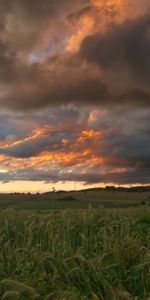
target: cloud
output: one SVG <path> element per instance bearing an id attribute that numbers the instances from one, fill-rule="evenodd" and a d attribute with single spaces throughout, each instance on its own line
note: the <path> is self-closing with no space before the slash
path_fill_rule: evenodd
<path id="1" fill-rule="evenodd" d="M 114 13 L 108 21 L 107 14 L 108 9 L 111 15 L 112 11 L 118 12 L 118 7 L 114 5 L 111 10 L 106 2 L 100 7 L 91 2 L 82 0 L 66 1 L 54 1 L 46 0 L 44 3 L 40 1 L 16 1 L 2 1 L 2 19 L 0 43 L 0 81 L 1 87 L 0 104 L 2 109 L 9 110 L 13 110 L 28 111 L 63 104 L 74 103 L 84 105 L 93 103 L 97 104 L 116 105 L 141 105 L 149 106 L 150 100 L 149 77 L 149 66 L 150 36 L 149 32 L 150 18 L 148 14 L 132 19 L 119 21 Z M 78 54 L 67 50 L 68 41 L 73 41 L 74 47 L 78 46 L 80 49 Z M 106 23 L 105 30 L 102 27 L 102 21 L 96 17 L 101 14 Z M 115 18 L 116 22 L 109 27 L 111 18 Z M 86 28 L 92 33 L 89 37 Z M 79 36 L 81 35 L 81 49 Z"/>
<path id="2" fill-rule="evenodd" d="M 148 183 L 150 162 L 149 151 L 150 145 L 149 140 L 150 89 L 149 85 L 150 69 L 150 17 L 147 0 L 136 0 L 129 1 L 133 5 L 124 6 L 124 0 L 119 7 L 114 0 L 112 7 L 108 1 L 68 0 L 55 0 L 37 1 L 21 0 L 7 1 L 1 0 L 0 23 L 0 111 L 0 180 L 4 182 L 8 180 L 42 180 L 49 181 L 82 180 L 87 183 L 99 182 L 130 183 Z"/>
<path id="3" fill-rule="evenodd" d="M 150 59 L 149 55 L 150 49 L 150 15 L 146 14 L 135 19 L 128 20 L 120 24 L 112 24 L 104 33 L 97 33 L 87 37 L 83 40 L 80 51 L 80 56 L 88 62 L 93 63 L 100 68 L 102 72 L 103 80 L 108 87 L 110 93 L 110 97 L 109 101 L 115 101 L 115 97 L 118 102 L 124 99 L 125 101 L 135 103 L 145 104 L 149 106 L 150 102 L 149 75 L 150 77 Z"/>
<path id="4" fill-rule="evenodd" d="M 7 37 L 12 44 L 20 50 L 25 50 L 31 49 L 34 45 L 41 37 L 43 31 L 47 31 L 47 27 L 53 27 L 54 21 L 61 22 L 66 14 L 71 12 L 73 7 L 77 10 L 88 2 L 85 0 L 74 0 L 70 2 L 69 0 L 45 0 L 44 2 L 40 0 L 33 0 L 32 2 L 29 0 L 14 0 L 13 2 L 10 0 L 7 1 L 1 0 L 1 11 L 0 13 L 2 26 L 5 28 L 5 33 Z M 21 37 L 23 33 L 23 38 Z"/>
<path id="5" fill-rule="evenodd" d="M 97 64 L 103 69 L 110 69 L 116 66 L 116 69 L 126 69 L 126 65 L 130 73 L 137 78 L 145 80 L 148 80 L 147 76 L 150 72 L 149 65 L 150 33 L 149 34 L 150 26 L 150 15 L 145 15 L 133 20 L 126 21 L 122 24 L 113 24 L 106 32 L 94 34 L 93 36 L 86 37 L 82 43 L 81 50 L 81 55 L 89 61 L 93 62 Z"/>
<path id="6" fill-rule="evenodd" d="M 2 107 L 17 110 L 28 110 L 50 106 L 72 103 L 86 104 L 90 103 L 112 105 L 131 105 L 149 106 L 150 102 L 149 75 L 149 64 L 150 38 L 149 31 L 150 19 L 149 14 L 134 20 L 126 21 L 121 24 L 116 24 L 107 29 L 104 33 L 98 33 L 85 38 L 82 43 L 80 51 L 78 55 L 68 53 L 49 57 L 43 61 L 32 64 L 27 64 L 18 60 L 17 56 L 9 50 L 8 45 L 1 43 L 1 53 L 2 61 L 5 65 L 1 72 L 1 82 L 3 83 L 5 92 L 2 95 L 0 101 Z"/>
<path id="7" fill-rule="evenodd" d="M 68 106 L 69 107 L 61 107 L 59 110 L 55 109 L 51 112 L 30 115 L 32 122 L 28 118 L 29 126 L 26 132 L 21 127 L 21 120 L 17 136 L 14 131 L 13 139 L 2 138 L 0 150 L 1 170 L 1 180 L 31 180 L 35 181 L 46 180 L 57 180 L 68 181 L 77 180 L 89 183 L 105 182 L 106 183 L 148 183 L 150 174 L 149 171 L 150 165 L 149 150 L 150 146 L 149 131 L 149 109 L 135 109 L 127 111 L 118 109 L 109 109 L 105 107 L 85 108 L 80 112 L 80 108 Z M 12 121 L 12 127 L 15 128 L 17 117 Z M 36 127 L 37 121 L 42 127 L 33 129 L 35 123 Z M 22 119 L 22 124 L 24 128 L 25 115 Z M 7 131 L 7 136 L 11 135 L 11 131 Z M 4 124 L 8 121 L 4 119 Z"/>
<path id="8" fill-rule="evenodd" d="M 63 57 L 61 58 L 51 58 L 50 60 L 46 60 L 43 64 L 38 63 L 28 66 L 25 65 L 18 67 L 16 71 L 12 68 L 9 72 L 8 77 L 13 76 L 15 83 L 8 88 L 0 101 L 2 107 L 9 108 L 16 110 L 27 110 L 49 106 L 55 106 L 60 104 L 77 103 L 89 103 L 103 97 L 104 98 L 108 97 L 108 92 L 107 87 L 100 79 L 98 70 L 89 66 L 76 58 L 74 59 Z"/>

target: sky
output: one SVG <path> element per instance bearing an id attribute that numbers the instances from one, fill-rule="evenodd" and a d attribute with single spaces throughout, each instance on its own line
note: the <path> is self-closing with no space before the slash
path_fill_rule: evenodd
<path id="1" fill-rule="evenodd" d="M 150 4 L 148 0 L 24 0 L 0 0 L 0 192 L 40 192 L 47 191 L 53 188 L 71 190 L 97 186 L 116 185 L 145 185 L 150 184 Z"/>

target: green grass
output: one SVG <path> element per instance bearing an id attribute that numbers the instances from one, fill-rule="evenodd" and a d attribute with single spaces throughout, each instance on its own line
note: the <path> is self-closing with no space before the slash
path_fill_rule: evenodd
<path id="1" fill-rule="evenodd" d="M 144 207 L 142 208 L 118 209 L 94 209 L 80 210 L 76 209 L 44 211 L 39 213 L 26 211 L 17 211 L 12 209 L 0 210 L 0 299 L 22 299 L 83 300 L 146 300 L 150 299 L 150 208 Z"/>
<path id="2" fill-rule="evenodd" d="M 40 194 L 33 195 L 31 194 L 26 195 L 24 194 L 13 194 L 9 195 L 6 194 L 0 195 L 0 208 L 11 208 L 15 207 L 16 209 L 31 210 L 46 210 L 51 209 L 82 208 L 94 207 L 97 208 L 105 207 L 107 208 L 116 207 L 135 207 L 141 205 L 142 202 L 148 199 L 148 203 L 150 204 L 149 196 L 150 196 L 149 192 L 137 193 L 139 192 L 109 192 L 105 190 L 103 191 L 72 192 L 64 193 L 65 192 L 57 193 L 49 193 L 40 195 Z"/>

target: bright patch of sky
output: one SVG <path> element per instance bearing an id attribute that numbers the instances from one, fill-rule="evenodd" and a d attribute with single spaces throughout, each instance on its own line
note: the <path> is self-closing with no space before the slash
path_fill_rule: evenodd
<path id="1" fill-rule="evenodd" d="M 64 53 L 65 49 L 66 39 L 67 41 L 68 37 L 66 37 L 62 39 L 54 38 L 54 40 L 49 42 L 49 43 L 45 48 L 39 49 L 38 50 L 33 52 L 29 55 L 28 60 L 29 64 L 33 64 L 37 62 L 39 62 L 43 60 L 47 57 L 51 56 L 57 53 L 58 52 L 59 54 Z"/>

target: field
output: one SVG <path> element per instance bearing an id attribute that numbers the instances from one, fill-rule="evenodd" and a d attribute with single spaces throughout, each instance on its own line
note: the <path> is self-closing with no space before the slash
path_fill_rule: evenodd
<path id="1" fill-rule="evenodd" d="M 137 208 L 133 207 L 121 209 L 116 208 L 110 209 L 101 208 L 95 209 L 90 207 L 87 209 L 55 209 L 48 211 L 35 212 L 31 210 L 1 209 L 0 212 L 0 299 L 22 299 L 81 300 L 146 300 L 150 299 L 150 209 L 147 205 L 143 206 L 139 205 Z"/>
<path id="2" fill-rule="evenodd" d="M 41 210 L 56 209 L 63 208 L 61 209 L 70 208 L 90 208 L 88 207 L 97 208 L 119 208 L 136 207 L 141 206 L 144 200 L 148 204 L 150 204 L 150 188 L 148 191 L 140 192 L 135 191 L 131 192 L 121 191 L 94 190 L 74 192 L 65 192 L 38 194 L 32 195 L 34 194 L 0 194 L 0 208 L 11 208 L 29 210 L 37 210 L 35 211 Z"/>

